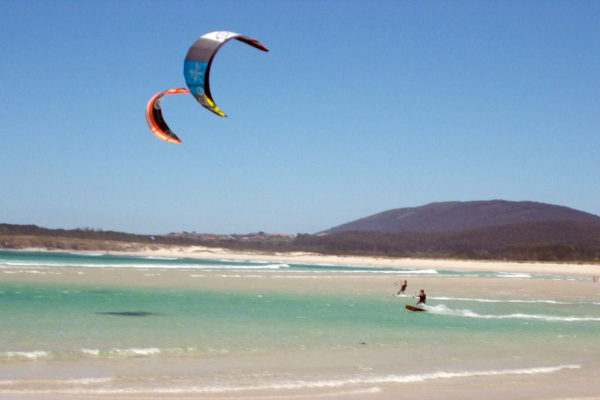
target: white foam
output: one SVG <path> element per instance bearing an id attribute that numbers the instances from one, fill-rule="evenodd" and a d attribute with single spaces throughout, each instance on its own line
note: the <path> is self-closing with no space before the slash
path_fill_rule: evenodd
<path id="1" fill-rule="evenodd" d="M 245 260 L 227 259 L 221 259 L 217 261 L 219 261 L 225 263 L 243 263 L 262 264 L 269 264 L 273 262 L 271 261 L 252 261 L 250 262 Z"/>
<path id="2" fill-rule="evenodd" d="M 91 349 L 83 348 L 78 351 L 84 356 L 95 358 L 99 357 L 114 358 L 127 358 L 150 357 L 162 354 L 184 355 L 190 353 L 194 353 L 198 351 L 198 348 L 194 347 L 188 347 L 184 348 L 176 347 L 171 348 L 127 348 L 97 349 Z M 208 349 L 209 353 L 214 349 Z"/>
<path id="3" fill-rule="evenodd" d="M 365 274 L 388 275 L 435 275 L 440 273 L 436 269 L 417 270 L 388 270 L 370 269 L 362 267 L 353 267 L 349 270 L 295 270 L 292 272 L 299 274 L 337 274 L 335 275 L 344 274 Z"/>
<path id="4" fill-rule="evenodd" d="M 44 359 L 50 357 L 50 353 L 48 351 L 36 350 L 34 351 L 6 351 L 0 353 L 0 359 L 12 359 L 31 360 L 35 360 Z"/>
<path id="5" fill-rule="evenodd" d="M 504 278 L 532 278 L 532 274 L 522 273 L 502 272 L 501 272 L 496 276 Z"/>
<path id="6" fill-rule="evenodd" d="M 108 355 L 109 354 L 115 356 L 126 356 L 124 357 L 131 356 L 138 357 L 151 356 L 156 355 L 161 353 L 161 350 L 158 348 L 134 348 L 122 349 L 114 348 L 109 351 Z"/>
<path id="7" fill-rule="evenodd" d="M 80 385 L 95 385 L 107 383 L 112 382 L 115 380 L 113 377 L 101 377 L 97 378 L 72 378 L 61 381 L 54 381 L 54 383 L 62 383 Z"/>
<path id="8" fill-rule="evenodd" d="M 363 271 L 366 272 L 380 273 L 389 274 L 398 274 L 403 275 L 401 274 L 418 275 L 432 275 L 439 274 L 438 270 L 432 269 L 424 269 L 422 270 L 401 270 L 383 271 L 379 270 L 377 271 Z"/>
<path id="9" fill-rule="evenodd" d="M 293 381 L 276 383 L 264 385 L 257 385 L 246 387 L 215 387 L 197 388 L 202 392 L 219 392 L 253 390 L 286 389 L 321 388 L 335 388 L 349 385 L 368 384 L 407 383 L 421 382 L 431 380 L 474 377 L 512 375 L 528 375 L 557 372 L 563 369 L 578 369 L 581 365 L 562 365 L 551 367 L 542 367 L 515 369 L 494 370 L 482 371 L 470 371 L 448 372 L 443 371 L 431 373 L 404 375 L 362 376 L 341 379 L 306 381 Z"/>
<path id="10" fill-rule="evenodd" d="M 339 388 L 349 386 L 385 384 L 406 384 L 445 379 L 483 377 L 514 375 L 532 375 L 553 373 L 568 369 L 580 369 L 581 365 L 565 365 L 494 370 L 472 371 L 440 371 L 429 373 L 402 375 L 391 374 L 387 375 L 360 375 L 334 379 L 308 380 L 287 380 L 272 382 L 259 383 L 251 385 L 188 386 L 150 387 L 146 385 L 138 387 L 130 387 L 124 386 L 116 387 L 84 388 L 80 387 L 48 390 L 2 390 L 3 393 L 23 394 L 42 393 L 95 394 L 137 394 L 150 392 L 168 394 L 199 393 L 218 393 L 252 391 L 315 389 L 322 389 Z M 355 389 L 367 393 L 378 393 L 382 390 L 377 387 Z M 92 379 L 88 384 L 104 383 L 101 381 L 97 382 Z M 111 378 L 98 378 L 102 380 Z"/>
<path id="11" fill-rule="evenodd" d="M 81 352 L 86 355 L 90 356 L 97 357 L 100 355 L 100 350 L 96 349 L 81 349 Z"/>
<path id="12" fill-rule="evenodd" d="M 14 386 L 26 384 L 33 384 L 40 385 L 38 384 L 51 385 L 69 385 L 86 386 L 104 384 L 112 382 L 115 380 L 113 377 L 105 377 L 93 378 L 80 378 L 58 379 L 24 379 L 20 380 L 16 379 L 10 380 L 0 380 L 0 386 Z"/>
<path id="13" fill-rule="evenodd" d="M 219 277 L 226 278 L 263 278 L 266 277 L 262 275 L 250 274 L 244 275 L 238 274 L 220 274 Z"/>
<path id="14" fill-rule="evenodd" d="M 73 255 L 76 256 L 83 256 L 96 257 L 100 257 L 108 255 L 107 253 L 100 253 L 86 252 L 82 253 L 74 252 L 68 252 L 67 254 Z"/>
<path id="15" fill-rule="evenodd" d="M 276 264 L 267 264 L 252 266 L 247 266 L 239 267 L 241 266 L 236 266 L 236 268 L 240 268 L 244 269 L 248 268 L 249 269 L 272 269 L 289 268 L 290 266 L 289 264 L 283 263 L 278 263 Z"/>
<path id="16" fill-rule="evenodd" d="M 38 262 L 13 262 L 3 263 L 0 268 L 6 268 L 14 272 L 2 271 L 5 273 L 41 273 L 28 270 L 26 268 L 38 267 L 87 268 L 112 268 L 117 269 L 121 268 L 142 269 L 176 269 L 185 270 L 194 269 L 198 270 L 209 269 L 229 269 L 234 270 L 257 269 L 272 269 L 289 268 L 290 266 L 285 263 L 279 263 L 248 265 L 230 265 L 216 264 L 182 263 L 177 264 L 163 263 L 135 263 L 131 262 L 115 263 L 90 263 L 73 261 L 68 263 Z M 16 266 L 22 270 L 15 270 Z"/>
<path id="17" fill-rule="evenodd" d="M 362 267 L 354 267 L 355 269 L 350 270 L 322 271 L 318 271 L 323 273 L 350 274 L 354 274 L 358 273 L 369 274 L 396 275 L 436 275 L 440 273 L 434 269 L 426 269 L 404 270 L 392 270 L 370 269 Z M 307 271 L 310 272 L 317 272 L 315 271 Z"/>
<path id="18" fill-rule="evenodd" d="M 455 301 L 466 301 L 488 303 L 536 303 L 559 304 L 574 304 L 572 303 L 564 302 L 552 300 L 531 300 L 509 299 L 496 299 L 474 298 L 450 297 L 439 296 L 441 297 L 429 297 L 434 300 Z"/>
<path id="19" fill-rule="evenodd" d="M 500 315 L 480 314 L 468 309 L 452 309 L 442 304 L 441 305 L 431 306 L 425 306 L 426 310 L 434 314 L 457 316 L 470 318 L 489 319 L 514 319 L 537 320 L 552 322 L 591 322 L 600 321 L 600 317 L 584 316 L 585 317 L 573 316 L 559 316 L 547 315 L 529 314 L 517 313 Z"/>

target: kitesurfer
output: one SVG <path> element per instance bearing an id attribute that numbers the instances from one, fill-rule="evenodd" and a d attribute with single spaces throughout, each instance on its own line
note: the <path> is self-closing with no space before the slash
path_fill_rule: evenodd
<path id="1" fill-rule="evenodd" d="M 426 296 L 427 298 L 425 291 L 424 293 L 424 289 L 421 289 L 419 295 L 418 294 L 419 301 L 417 302 L 417 306 L 421 305 L 425 305 L 426 301 Z"/>
<path id="2" fill-rule="evenodd" d="M 407 287 L 407 280 L 403 280 L 405 281 L 403 282 L 399 291 L 397 294 L 397 295 L 401 295 L 404 294 Z"/>

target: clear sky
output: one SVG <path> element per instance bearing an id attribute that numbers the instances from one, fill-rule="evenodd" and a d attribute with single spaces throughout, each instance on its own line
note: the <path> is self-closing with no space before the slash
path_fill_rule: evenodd
<path id="1" fill-rule="evenodd" d="M 384 210 L 450 200 L 530 200 L 567 206 L 600 215 L 600 1 L 399 1 L 316 0 L 228 1 L 60 1 L 0 0 L 0 222 L 63 228 L 89 227 L 98 229 L 157 234 L 179 231 L 226 233 L 254 232 L 312 233 Z M 154 92 L 184 85 L 183 60 L 190 45 L 201 35 L 212 30 L 229 30 L 260 39 L 271 51 L 266 54 L 237 41 L 227 43 L 216 56 L 211 73 L 212 96 L 230 118 L 220 118 L 201 107 L 191 95 L 169 96 L 163 103 L 164 117 L 183 143 L 178 145 L 162 142 L 151 134 L 144 119 L 144 107 Z"/>

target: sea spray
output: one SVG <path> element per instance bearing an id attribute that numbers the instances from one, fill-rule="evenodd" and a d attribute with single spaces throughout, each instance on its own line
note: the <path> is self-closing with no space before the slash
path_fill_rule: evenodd
<path id="1" fill-rule="evenodd" d="M 496 315 L 490 314 L 480 314 L 468 309 L 453 309 L 441 304 L 433 306 L 425 306 L 426 310 L 432 314 L 452 316 L 471 318 L 488 319 L 510 319 L 535 320 L 553 322 L 600 322 L 600 317 L 594 316 L 567 316 L 545 315 L 519 313 L 503 314 Z"/>
<path id="2" fill-rule="evenodd" d="M 445 301 L 461 301 L 470 302 L 493 303 L 529 303 L 533 304 L 537 303 L 554 304 L 583 304 L 581 303 L 574 303 L 552 300 L 535 299 L 531 300 L 519 299 L 497 299 L 475 298 L 454 297 L 440 296 L 432 296 L 428 298 L 432 300 Z"/>

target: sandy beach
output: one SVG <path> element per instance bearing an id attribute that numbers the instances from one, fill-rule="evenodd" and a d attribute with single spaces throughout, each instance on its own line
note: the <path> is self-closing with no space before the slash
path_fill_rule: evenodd
<path id="1" fill-rule="evenodd" d="M 150 247 L 139 247 L 129 252 L 123 252 L 118 254 L 140 255 L 162 257 L 183 257 L 207 259 L 217 259 L 266 261 L 293 263 L 344 265 L 431 269 L 438 269 L 462 271 L 496 271 L 549 274 L 600 275 L 600 263 L 569 263 L 488 261 L 437 259 L 394 258 L 357 256 L 342 256 L 307 253 L 274 253 L 238 252 L 226 249 L 197 246 L 182 247 L 178 246 Z"/>

